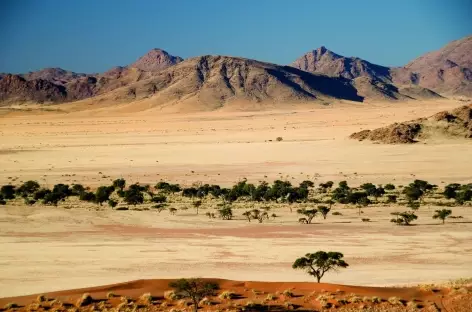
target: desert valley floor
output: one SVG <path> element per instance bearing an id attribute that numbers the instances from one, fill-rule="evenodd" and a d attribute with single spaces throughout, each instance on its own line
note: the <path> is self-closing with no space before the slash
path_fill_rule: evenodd
<path id="1" fill-rule="evenodd" d="M 70 113 L 43 111 L 40 115 L 2 110 L 0 121 L 0 184 L 15 183 L 32 179 L 50 187 L 56 183 L 79 183 L 91 186 L 110 184 L 111 180 L 122 177 L 128 181 L 154 184 L 161 180 L 189 185 L 195 182 L 229 185 L 246 177 L 250 181 L 285 179 L 295 183 L 308 179 L 316 183 L 346 180 L 353 186 L 364 182 L 406 184 L 418 177 L 443 187 L 447 182 L 470 183 L 472 168 L 472 143 L 463 141 L 438 141 L 408 145 L 385 145 L 354 141 L 346 138 L 353 132 L 426 116 L 465 104 L 454 101 L 443 100 L 434 102 L 374 103 L 369 104 L 337 103 L 330 106 L 295 107 L 282 110 L 246 112 L 216 112 L 185 114 L 162 114 L 158 111 L 127 112 L 125 107 L 115 111 L 103 109 Z M 280 217 L 263 224 L 249 223 L 237 214 L 236 221 L 210 220 L 202 213 L 196 216 L 193 209 L 171 216 L 168 212 L 142 211 L 114 211 L 105 206 L 99 210 L 96 205 L 79 209 L 72 203 L 65 207 L 31 207 L 9 204 L 0 209 L 0 241 L 3 247 L 0 256 L 0 297 L 99 285 L 145 278 L 164 278 L 197 276 L 260 281 L 310 281 L 310 277 L 291 268 L 291 264 L 298 256 L 318 250 L 342 251 L 351 266 L 338 274 L 326 275 L 325 282 L 358 285 L 399 285 L 438 282 L 471 276 L 472 250 L 472 210 L 468 207 L 454 207 L 454 214 L 464 216 L 461 220 L 452 220 L 443 225 L 430 217 L 435 207 L 421 207 L 417 226 L 397 227 L 388 222 L 394 207 L 374 206 L 364 209 L 363 217 L 372 219 L 367 223 L 361 222 L 356 209 L 342 209 L 343 215 L 319 219 L 311 225 L 297 224 L 297 215 L 282 204 L 274 208 Z"/>

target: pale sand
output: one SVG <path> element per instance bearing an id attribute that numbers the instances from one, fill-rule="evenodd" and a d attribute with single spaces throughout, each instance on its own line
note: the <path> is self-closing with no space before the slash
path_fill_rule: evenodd
<path id="1" fill-rule="evenodd" d="M 0 183 L 5 183 L 16 177 L 20 180 L 36 179 L 49 185 L 59 182 L 78 183 L 96 185 L 110 181 L 105 175 L 114 178 L 122 176 L 129 180 L 145 183 L 154 183 L 161 179 L 187 184 L 197 181 L 229 185 L 244 177 L 253 182 L 278 179 L 281 175 L 297 182 L 308 178 L 322 181 L 348 179 L 354 183 L 368 181 L 383 183 L 388 182 L 407 183 L 416 176 L 436 182 L 465 182 L 470 180 L 472 169 L 472 142 L 459 141 L 395 146 L 356 142 L 347 138 L 352 132 L 425 116 L 461 105 L 455 101 L 380 104 L 340 104 L 325 108 L 318 106 L 308 111 L 289 111 L 226 113 L 207 113 L 183 115 L 161 115 L 157 112 L 150 112 L 148 117 L 140 115 L 87 118 L 72 114 L 8 117 L 0 118 Z M 284 141 L 274 142 L 279 135 Z"/>
<path id="2" fill-rule="evenodd" d="M 462 215 L 465 219 L 449 220 L 444 226 L 431 218 L 435 207 L 421 207 L 417 226 L 399 227 L 389 222 L 391 212 L 405 208 L 371 207 L 364 209 L 363 218 L 370 218 L 373 222 L 363 223 L 357 213 L 357 209 L 342 209 L 343 216 L 329 216 L 325 221 L 318 217 L 312 225 L 297 224 L 298 216 L 286 207 L 273 208 L 280 217 L 262 224 L 245 221 L 241 215 L 244 210 L 235 208 L 236 221 L 208 220 L 203 209 L 198 217 L 192 209 L 172 217 L 168 212 L 138 211 L 110 211 L 109 207 L 102 210 L 72 209 L 40 207 L 36 208 L 8 206 L 0 210 L 0 241 L 3 249 L 0 255 L 0 292 L 3 297 L 65 289 L 93 286 L 144 278 L 207 277 L 229 278 L 237 280 L 282 281 L 313 281 L 306 273 L 290 269 L 294 260 L 308 252 L 327 250 L 343 252 L 350 267 L 338 273 L 327 274 L 323 282 L 357 285 L 398 285 L 444 281 L 471 276 L 472 249 L 470 242 L 472 238 L 472 212 L 470 207 L 453 208 L 454 215 Z"/>
<path id="3" fill-rule="evenodd" d="M 73 114 L 13 115 L 0 118 L 0 184 L 35 179 L 50 186 L 57 182 L 99 185 L 121 176 L 130 181 L 155 183 L 160 179 L 187 184 L 198 181 L 228 185 L 244 177 L 254 182 L 282 178 L 297 182 L 308 178 L 318 181 L 347 179 L 353 186 L 365 182 L 405 184 L 418 177 L 443 186 L 442 182 L 472 182 L 472 143 L 463 141 L 435 142 L 424 144 L 396 146 L 354 142 L 346 138 L 351 132 L 425 116 L 458 106 L 457 101 L 379 104 L 337 104 L 332 107 L 287 111 L 206 113 L 183 115 L 161 115 L 157 112 L 140 113 L 129 116 L 86 117 Z M 195 275 L 243 280 L 311 280 L 304 273 L 292 271 L 290 265 L 296 257 L 308 252 L 325 249 L 344 252 L 351 267 L 338 275 L 332 274 L 326 277 L 326 282 L 366 285 L 387 285 L 438 281 L 471 276 L 471 223 L 432 225 L 431 211 L 424 207 L 420 213 L 420 226 L 407 228 L 394 226 L 388 222 L 390 208 L 368 208 L 366 216 L 377 222 L 361 223 L 354 209 L 342 217 L 330 218 L 319 225 L 304 226 L 296 224 L 297 216 L 286 211 L 283 217 L 272 222 L 283 227 L 272 228 L 268 225 L 248 224 L 243 220 L 229 221 L 210 221 L 204 216 L 171 217 L 166 213 L 93 211 L 8 206 L 0 209 L 0 239 L 3 248 L 0 254 L 0 295 L 7 296 L 96 285 L 142 278 L 159 278 Z M 465 216 L 464 223 L 471 220 L 470 208 L 454 208 L 454 214 Z M 223 227 L 213 237 L 200 228 Z M 285 138 L 282 142 L 274 142 L 277 136 Z M 341 220 L 353 223 L 333 223 Z"/>

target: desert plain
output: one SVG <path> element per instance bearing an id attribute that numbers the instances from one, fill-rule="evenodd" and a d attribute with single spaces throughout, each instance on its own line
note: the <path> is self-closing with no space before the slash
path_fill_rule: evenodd
<path id="1" fill-rule="evenodd" d="M 196 182 L 229 186 L 243 179 L 253 183 L 260 181 L 288 180 L 295 184 L 305 180 L 320 182 L 346 180 L 352 187 L 365 183 L 406 185 L 415 179 L 423 179 L 442 187 L 449 183 L 470 183 L 472 178 L 472 142 L 451 138 L 404 145 L 388 145 L 350 140 L 348 136 L 354 132 L 430 115 L 464 105 L 462 101 L 444 99 L 428 101 L 356 103 L 338 102 L 325 106 L 316 104 L 296 105 L 273 109 L 237 111 L 231 110 L 191 113 L 171 113 L 157 109 L 133 111 L 131 106 L 119 105 L 86 110 L 67 104 L 39 110 L 32 108 L 0 109 L 0 184 L 19 184 L 28 180 L 36 180 L 42 185 L 50 187 L 57 183 L 78 184 L 94 187 L 110 184 L 112 180 L 122 177 L 129 183 L 154 184 L 162 180 L 189 186 Z M 364 208 L 361 217 L 356 208 L 334 205 L 332 211 L 340 211 L 342 216 L 317 217 L 312 224 L 298 224 L 298 215 L 285 204 L 275 204 L 270 208 L 279 216 L 264 223 L 247 222 L 236 207 L 234 220 L 209 219 L 204 214 L 214 206 L 213 202 L 204 203 L 198 216 L 189 203 L 177 203 L 190 208 L 171 215 L 166 211 L 115 211 L 108 207 L 69 201 L 56 207 L 24 205 L 22 201 L 8 203 L 0 209 L 0 241 L 2 245 L 0 256 L 0 297 L 7 297 L 124 282 L 138 279 L 192 277 L 219 278 L 242 281 L 308 282 L 314 280 L 304 272 L 291 269 L 292 261 L 308 252 L 330 250 L 343 252 L 349 268 L 327 275 L 322 282 L 367 286 L 398 286 L 446 282 L 450 280 L 470 277 L 472 273 L 472 209 L 467 206 L 451 208 L 463 219 L 448 220 L 444 225 L 430 217 L 437 208 L 432 204 L 419 208 L 416 226 L 398 227 L 390 223 L 390 212 L 399 211 L 398 206 L 374 205 Z M 369 218 L 371 222 L 362 222 L 360 218 Z"/>

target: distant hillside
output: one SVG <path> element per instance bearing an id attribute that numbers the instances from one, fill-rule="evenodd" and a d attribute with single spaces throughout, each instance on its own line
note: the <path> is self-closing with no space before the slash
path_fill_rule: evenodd
<path id="1" fill-rule="evenodd" d="M 291 66 L 309 72 L 323 74 L 330 76 L 338 76 L 350 79 L 361 77 L 366 77 L 384 82 L 391 82 L 390 69 L 382 66 L 373 64 L 359 58 L 342 56 L 334 53 L 323 46 L 315 50 L 309 52 L 299 58 L 292 63 Z"/>
<path id="2" fill-rule="evenodd" d="M 47 68 L 37 71 L 21 75 L 0 74 L 0 102 L 6 103 L 32 101 L 36 101 L 40 103 L 47 102 L 57 103 L 80 100 L 96 96 L 150 77 L 156 72 L 176 64 L 182 60 L 182 58 L 171 55 L 160 49 L 153 49 L 134 63 L 126 67 L 117 66 L 103 73 L 93 74 L 76 73 L 58 68 Z"/>
<path id="3" fill-rule="evenodd" d="M 159 72 L 149 78 L 116 90 L 109 94 L 105 94 L 99 98 L 103 101 L 111 97 L 115 100 L 135 101 L 144 100 L 151 106 L 180 102 L 194 103 L 208 106 L 212 109 L 216 109 L 230 102 L 238 101 L 259 103 L 264 102 L 280 103 L 285 102 L 290 103 L 334 99 L 343 99 L 362 102 L 363 98 L 357 95 L 357 91 L 348 79 L 327 77 L 323 75 L 315 75 L 289 67 L 240 58 L 219 56 L 202 56 L 186 60 Z"/>
<path id="4" fill-rule="evenodd" d="M 141 57 L 134 63 L 129 66 L 130 67 L 137 68 L 144 71 L 158 71 L 166 68 L 176 64 L 184 60 L 177 56 L 173 56 L 163 50 L 159 49 L 153 49 Z"/>
<path id="5" fill-rule="evenodd" d="M 365 130 L 351 134 L 350 138 L 362 141 L 367 140 L 381 143 L 392 144 L 396 144 L 415 143 L 422 140 L 431 139 L 438 139 L 465 138 L 472 139 L 472 104 L 460 107 L 449 112 L 444 111 L 427 118 L 423 118 L 401 123 L 396 123 L 389 126 L 380 128 L 373 130 Z"/>
<path id="6" fill-rule="evenodd" d="M 117 66 L 103 73 L 93 74 L 76 73 L 58 68 L 48 68 L 38 71 L 20 75 L 4 73 L 0 74 L 0 105 L 26 102 L 49 103 L 61 103 L 91 99 L 110 102 L 116 100 L 127 102 L 146 99 L 151 106 L 157 103 L 195 101 L 207 107 L 218 108 L 229 101 L 240 100 L 255 103 L 268 102 L 277 103 L 286 102 L 323 101 L 327 104 L 330 100 L 339 99 L 358 101 L 388 101 L 438 98 L 442 96 L 459 95 L 472 96 L 472 36 L 450 43 L 441 50 L 429 53 L 411 62 L 404 67 L 392 68 L 377 65 L 355 57 L 345 57 L 331 51 L 324 47 L 311 51 L 299 58 L 289 66 L 281 66 L 242 58 L 219 56 L 203 56 L 186 60 L 172 55 L 161 49 L 153 49 L 133 63 L 127 66 Z"/>
<path id="7" fill-rule="evenodd" d="M 434 97 L 438 93 L 449 95 L 459 95 L 472 96 L 472 35 L 460 40 L 454 41 L 437 51 L 428 53 L 412 61 L 403 67 L 386 67 L 374 64 L 356 57 L 345 57 L 328 50 L 324 46 L 309 52 L 292 62 L 291 66 L 305 71 L 333 76 L 338 76 L 353 79 L 364 77 L 361 81 L 373 81 L 373 85 L 379 86 L 380 83 L 384 88 L 393 90 L 394 88 L 401 89 L 415 87 L 420 87 L 424 89 L 419 92 L 415 92 L 414 95 L 400 92 L 403 96 L 397 96 L 394 91 L 383 95 L 375 92 L 375 87 L 366 93 L 374 93 L 379 98 L 401 99 L 405 96 L 415 98 L 423 96 Z"/>

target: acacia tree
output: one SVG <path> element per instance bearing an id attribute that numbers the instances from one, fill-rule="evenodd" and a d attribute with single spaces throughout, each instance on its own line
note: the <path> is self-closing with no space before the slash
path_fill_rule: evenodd
<path id="1" fill-rule="evenodd" d="M 232 210 L 231 207 L 227 206 L 218 210 L 219 215 L 221 219 L 226 220 L 231 220 L 233 216 Z"/>
<path id="2" fill-rule="evenodd" d="M 296 259 L 292 266 L 293 269 L 299 269 L 306 270 L 309 275 L 316 277 L 318 283 L 327 271 L 335 271 L 339 268 L 346 268 L 349 266 L 343 259 L 343 254 L 339 252 L 332 252 L 318 251 L 315 253 L 308 253 L 303 257 Z"/>
<path id="3" fill-rule="evenodd" d="M 194 307 L 194 311 L 197 312 L 198 310 L 198 304 L 200 300 L 207 296 L 211 296 L 215 294 L 215 291 L 219 289 L 219 285 L 215 282 L 203 281 L 194 277 L 189 279 L 180 279 L 176 281 L 169 283 L 169 287 L 174 288 L 177 295 L 182 298 L 190 298 L 192 301 Z"/>
<path id="4" fill-rule="evenodd" d="M 325 220 L 328 214 L 331 209 L 326 206 L 317 206 L 318 210 L 322 215 Z"/>
<path id="5" fill-rule="evenodd" d="M 443 209 L 441 210 L 435 210 L 435 214 L 433 215 L 433 219 L 438 219 L 442 220 L 443 225 L 445 223 L 445 219 L 449 217 L 452 213 L 452 210 L 448 209 Z"/>
<path id="6" fill-rule="evenodd" d="M 197 216 L 199 213 L 199 208 L 202 204 L 202 201 L 200 200 L 196 200 L 198 201 L 194 201 L 192 204 L 196 210 Z"/>
<path id="7" fill-rule="evenodd" d="M 410 225 L 411 222 L 419 218 L 418 217 L 418 216 L 412 212 L 404 212 L 398 213 L 400 212 L 395 212 L 390 214 L 397 217 L 395 219 L 391 219 L 390 221 L 397 224 L 398 225 Z"/>
<path id="8" fill-rule="evenodd" d="M 269 216 L 267 211 L 262 212 L 257 209 L 253 209 L 251 212 L 251 217 L 259 221 L 259 223 L 262 223 L 264 219 L 269 219 Z"/>
<path id="9" fill-rule="evenodd" d="M 242 214 L 242 215 L 247 218 L 248 222 L 251 222 L 252 215 L 251 211 L 247 211 Z"/>
<path id="10" fill-rule="evenodd" d="M 306 219 L 304 218 L 305 219 L 307 224 L 311 224 L 311 223 L 313 219 L 316 215 L 318 211 L 317 209 L 310 209 L 308 210 L 304 208 L 300 209 L 298 209 L 297 212 L 299 214 L 301 214 L 307 217 Z"/>

